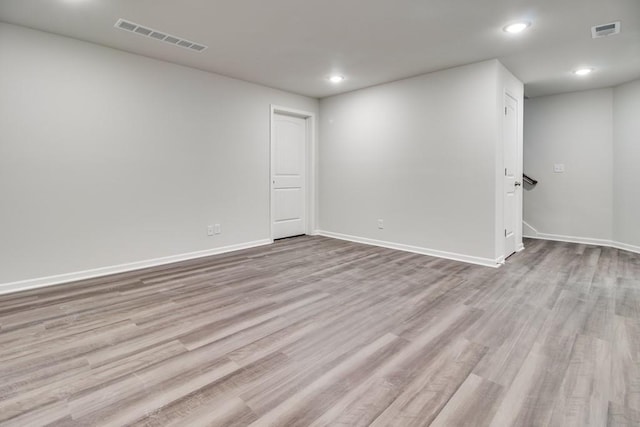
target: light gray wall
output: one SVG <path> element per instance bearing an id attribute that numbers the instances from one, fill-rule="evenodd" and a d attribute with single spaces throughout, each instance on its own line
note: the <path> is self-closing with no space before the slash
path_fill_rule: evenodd
<path id="1" fill-rule="evenodd" d="M 318 111 L 317 100 L 291 94 L 71 39 L 0 23 L 0 283 L 87 270 L 270 238 L 269 211 L 269 110 L 271 103 L 314 112 Z M 220 222 L 223 234 L 207 238 L 206 225 Z"/>
<path id="2" fill-rule="evenodd" d="M 496 170 L 496 149 L 499 125 L 498 82 L 498 61 L 486 62 L 447 70 L 323 99 L 321 103 L 319 227 L 324 231 L 495 260 Z M 384 230 L 377 229 L 377 219 L 384 219 Z"/>
<path id="3" fill-rule="evenodd" d="M 629 245 L 640 247 L 640 79 L 636 81 L 616 87 L 614 91 L 614 172 L 613 176 L 614 184 L 614 240 Z"/>
<path id="4" fill-rule="evenodd" d="M 524 220 L 540 233 L 583 238 L 611 240 L 612 236 L 613 204 L 613 89 L 601 89 L 535 98 L 525 101 L 524 136 L 524 173 L 540 181 L 534 189 L 524 189 Z M 554 173 L 553 168 L 557 162 L 565 165 L 565 173 Z"/>

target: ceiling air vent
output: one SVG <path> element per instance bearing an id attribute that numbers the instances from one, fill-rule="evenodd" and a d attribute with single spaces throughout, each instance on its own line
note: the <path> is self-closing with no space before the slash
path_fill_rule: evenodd
<path id="1" fill-rule="evenodd" d="M 201 52 L 209 48 L 205 45 L 191 41 L 140 25 L 133 22 L 122 19 L 119 19 L 114 26 L 117 28 L 123 30 L 149 38 L 157 40 L 184 48 L 196 52 Z"/>
<path id="2" fill-rule="evenodd" d="M 617 21 L 611 23 L 599 25 L 592 27 L 591 32 L 592 30 L 592 38 L 598 38 L 605 37 L 621 33 L 620 32 L 620 27 L 621 21 Z"/>

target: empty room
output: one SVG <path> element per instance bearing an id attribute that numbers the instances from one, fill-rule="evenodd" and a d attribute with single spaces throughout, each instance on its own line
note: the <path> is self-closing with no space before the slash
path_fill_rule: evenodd
<path id="1" fill-rule="evenodd" d="M 173 0 L 0 0 L 0 426 L 640 426 L 640 3 L 636 0 L 431 0 L 271 1 Z"/>

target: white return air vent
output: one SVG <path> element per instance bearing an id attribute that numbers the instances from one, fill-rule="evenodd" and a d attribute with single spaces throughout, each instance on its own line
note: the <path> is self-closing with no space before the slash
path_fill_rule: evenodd
<path id="1" fill-rule="evenodd" d="M 592 30 L 592 38 L 598 38 L 605 37 L 621 33 L 620 32 L 621 21 L 617 21 L 611 23 L 599 25 L 592 27 L 591 32 Z"/>
<path id="2" fill-rule="evenodd" d="M 153 39 L 160 41 L 196 52 L 201 52 L 209 48 L 205 45 L 191 41 L 143 26 L 120 18 L 115 25 L 116 28 L 130 32 Z"/>

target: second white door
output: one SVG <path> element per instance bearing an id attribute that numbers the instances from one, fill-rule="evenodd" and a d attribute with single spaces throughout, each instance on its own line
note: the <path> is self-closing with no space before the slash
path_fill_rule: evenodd
<path id="1" fill-rule="evenodd" d="M 510 96 L 505 94 L 505 112 L 503 128 L 504 158 L 504 216 L 505 258 L 513 254 L 516 250 L 517 205 L 518 201 L 517 190 L 521 184 L 518 180 L 517 173 L 517 144 L 518 126 L 517 128 L 518 106 L 517 101 Z"/>
<path id="2" fill-rule="evenodd" d="M 307 132 L 305 119 L 276 113 L 273 117 L 272 166 L 272 230 L 274 239 L 288 237 L 305 234 L 306 230 L 306 145 Z"/>

